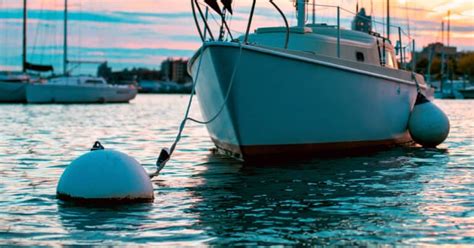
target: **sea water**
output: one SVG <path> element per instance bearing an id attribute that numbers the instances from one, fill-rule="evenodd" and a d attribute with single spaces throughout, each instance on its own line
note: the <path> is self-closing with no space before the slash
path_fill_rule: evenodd
<path id="1" fill-rule="evenodd" d="M 0 105 L 0 245 L 216 245 L 236 244 L 247 245 L 386 245 L 433 245 L 474 244 L 474 100 L 440 100 L 434 101 L 449 115 L 451 122 L 451 132 L 446 142 L 437 149 L 411 148 L 397 148 L 386 151 L 358 156 L 279 164 L 259 164 L 249 165 L 214 154 L 209 150 L 213 147 L 205 127 L 189 122 L 176 152 L 159 177 L 153 179 L 156 199 L 153 203 L 121 206 L 97 207 L 72 205 L 55 199 L 57 181 L 65 167 L 75 158 L 88 151 L 97 139 L 106 147 L 120 150 L 136 158 L 151 172 L 161 148 L 170 146 L 175 137 L 189 96 L 179 95 L 141 95 L 129 104 L 93 105 L 36 105 L 8 104 Z M 199 110 L 196 103 L 190 115 L 200 118 Z"/>

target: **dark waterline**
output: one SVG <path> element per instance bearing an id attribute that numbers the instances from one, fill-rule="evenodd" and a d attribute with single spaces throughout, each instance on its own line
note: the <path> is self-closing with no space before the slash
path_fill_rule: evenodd
<path id="1" fill-rule="evenodd" d="M 85 152 L 97 138 L 107 147 L 123 151 L 137 158 L 149 171 L 153 170 L 156 156 L 162 147 L 169 146 L 174 138 L 187 100 L 187 96 L 148 95 L 140 96 L 130 104 L 114 105 L 0 105 L 0 245 L 51 245 L 55 244 L 130 245 L 192 245 L 197 244 L 218 245 L 229 244 L 258 245 L 281 244 L 346 245 L 379 245 L 388 244 L 413 245 L 474 244 L 474 101 L 435 101 L 450 116 L 452 127 L 450 137 L 439 149 L 400 148 L 354 157 L 319 159 L 303 162 L 249 165 L 213 154 L 209 149 L 213 147 L 204 127 L 194 124 L 189 125 L 175 155 L 159 177 L 153 180 L 156 198 L 154 203 L 102 207 L 80 206 L 59 201 L 55 196 L 56 184 L 64 168 L 71 160 Z M 194 117 L 200 117 L 197 104 L 192 112 Z"/>

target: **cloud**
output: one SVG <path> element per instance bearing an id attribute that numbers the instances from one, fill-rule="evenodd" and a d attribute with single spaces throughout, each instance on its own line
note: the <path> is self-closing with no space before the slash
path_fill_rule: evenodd
<path id="1" fill-rule="evenodd" d="M 122 12 L 111 12 L 101 13 L 95 12 L 73 11 L 68 12 L 68 20 L 72 21 L 85 22 L 113 23 L 143 24 L 151 22 L 141 18 L 141 15 L 126 15 Z M 38 10 L 34 9 L 32 10 L 28 10 L 28 19 L 47 21 L 64 21 L 64 15 L 63 11 L 57 10 Z M 23 19 L 23 10 L 19 9 L 2 9 L 0 12 L 0 19 Z"/>
<path id="2" fill-rule="evenodd" d="M 186 58 L 192 56 L 195 50 L 190 49 L 178 49 L 156 48 L 129 48 L 117 47 L 101 48 L 75 47 L 69 47 L 70 60 L 83 60 L 101 62 L 108 61 L 111 66 L 113 66 L 114 70 L 123 69 L 127 67 L 142 67 L 159 68 L 163 59 L 170 57 L 179 57 Z M 42 47 L 37 47 L 34 49 L 28 49 L 28 61 L 34 63 L 51 64 L 57 69 L 61 68 L 62 64 L 62 55 L 63 51 L 61 47 L 51 46 L 46 46 Z M 21 63 L 20 56 L 13 56 L 1 58 L 9 63 L 3 63 L 3 68 L 18 68 Z M 84 67 L 88 68 L 88 72 L 94 72 L 97 65 L 85 65 Z"/>
<path id="3" fill-rule="evenodd" d="M 157 67 L 163 58 L 170 56 L 188 57 L 201 45 L 193 19 L 189 0 L 139 0 L 135 1 L 123 0 L 69 0 L 69 41 L 71 58 L 80 58 L 88 60 L 108 60 L 110 64 L 118 69 L 128 66 L 144 66 Z M 474 5 L 468 0 L 453 0 L 463 4 L 447 5 L 445 0 L 406 0 L 410 3 L 404 6 L 396 1 L 392 2 L 392 24 L 406 27 L 409 20 L 412 35 L 416 38 L 417 48 L 440 39 L 440 22 L 445 16 L 446 6 L 453 8 L 451 23 L 451 44 L 458 46 L 459 50 L 474 49 L 474 26 L 472 14 Z M 35 61 L 50 61 L 57 66 L 61 64 L 62 42 L 63 0 L 29 0 L 29 32 L 29 51 L 34 53 L 30 59 Z M 22 16 L 21 1 L 0 1 L 0 65 L 18 66 L 21 55 L 21 20 Z M 251 29 L 267 26 L 283 26 L 282 18 L 268 1 L 258 1 Z M 246 30 L 251 4 L 250 0 L 234 1 L 234 14 L 229 22 L 236 37 Z M 335 8 L 320 7 L 316 9 L 317 21 L 335 25 Z M 341 21 L 347 29 L 352 19 L 356 0 L 351 1 L 343 1 Z M 296 25 L 295 12 L 292 1 L 277 1 L 291 25 Z M 385 1 L 374 1 L 373 7 L 361 5 L 379 21 L 383 20 Z M 216 36 L 220 18 L 211 11 L 209 22 Z M 334 1 L 320 0 L 318 4 L 329 4 L 334 5 Z M 382 33 L 384 25 L 380 23 L 376 25 L 378 32 Z"/>

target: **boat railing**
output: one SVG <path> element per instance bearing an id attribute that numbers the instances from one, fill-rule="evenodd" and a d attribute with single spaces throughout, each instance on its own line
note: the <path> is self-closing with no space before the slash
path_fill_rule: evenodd
<path id="1" fill-rule="evenodd" d="M 202 42 L 206 42 L 207 34 L 209 34 L 211 42 L 212 41 L 216 40 L 214 35 L 210 29 L 210 26 L 208 22 L 208 11 L 209 7 L 207 5 L 205 14 L 201 6 L 205 6 L 205 3 L 200 3 L 199 0 L 190 0 L 193 16 L 194 21 L 200 37 Z M 285 24 L 286 30 L 286 36 L 284 46 L 286 50 L 288 47 L 290 31 L 288 21 L 282 10 L 278 6 L 273 0 L 269 0 L 269 2 L 277 11 L 281 16 Z M 249 19 L 244 37 L 243 42 L 247 44 L 251 26 L 252 24 L 255 9 L 256 5 L 256 0 L 253 0 L 252 5 L 250 12 Z M 222 22 L 221 27 L 221 32 L 219 36 L 219 40 L 222 40 L 223 36 L 222 34 L 222 30 L 224 27 L 227 31 L 232 41 L 238 41 L 233 38 L 231 30 L 227 23 L 223 14 L 221 14 L 221 18 Z M 203 23 L 204 28 L 202 31 L 196 12 L 198 12 L 201 19 Z"/>
<path id="2" fill-rule="evenodd" d="M 336 40 L 336 57 L 341 58 L 341 29 L 345 28 L 345 24 L 351 25 L 354 18 L 361 20 L 365 20 L 371 23 L 372 27 L 375 31 L 367 32 L 378 38 L 377 41 L 381 40 L 381 50 L 379 47 L 379 55 L 382 66 L 385 66 L 388 56 L 386 56 L 386 43 L 392 44 L 389 33 L 398 35 L 394 48 L 402 69 L 407 69 L 407 55 L 410 54 L 411 58 L 411 69 L 415 71 L 415 39 L 400 26 L 392 24 L 388 25 L 384 22 L 376 20 L 372 17 L 368 18 L 338 5 L 333 5 L 310 3 L 306 0 L 304 4 L 312 6 L 313 12 L 313 24 L 316 24 L 316 13 L 329 10 L 336 12 L 329 15 L 319 15 L 327 21 L 335 21 L 334 27 L 337 29 Z M 198 0 L 190 0 L 195 23 L 202 42 L 205 42 L 208 34 L 211 41 L 216 41 L 215 36 L 212 32 L 208 20 L 208 7 L 206 7 L 206 13 L 202 10 L 202 6 L 207 6 Z M 243 36 L 243 43 L 248 45 L 250 31 L 252 24 L 256 6 L 256 0 L 253 0 L 245 32 Z M 268 0 L 282 17 L 286 28 L 286 37 L 284 46 L 287 50 L 290 37 L 290 30 L 287 19 L 284 13 L 276 4 L 273 0 Z M 222 30 L 225 28 L 231 37 L 231 41 L 240 41 L 233 39 L 230 29 L 222 14 L 221 33 L 218 40 L 222 40 Z M 198 12 L 204 27 L 202 30 L 197 16 Z M 377 32 L 377 27 L 382 27 L 381 31 Z M 389 32 L 394 30 L 397 32 Z M 336 18 L 334 19 L 334 13 Z"/>
<path id="3" fill-rule="evenodd" d="M 388 25 L 384 22 L 376 20 L 372 17 L 368 18 L 357 13 L 340 6 L 334 5 L 317 4 L 313 3 L 306 3 L 309 5 L 313 6 L 313 11 L 317 13 L 321 11 L 331 10 L 335 11 L 336 20 L 334 25 L 337 30 L 336 56 L 340 58 L 341 34 L 341 29 L 346 28 L 341 24 L 342 22 L 351 25 L 354 18 L 371 22 L 372 28 L 376 30 L 368 32 L 370 34 L 382 40 L 382 46 L 383 48 L 379 55 L 381 59 L 381 65 L 385 67 L 386 61 L 385 46 L 387 42 L 391 44 L 391 37 L 386 37 L 385 34 L 394 33 L 389 31 L 395 30 L 398 36 L 394 48 L 402 69 L 407 69 L 407 53 L 410 53 L 411 57 L 411 69 L 415 70 L 415 39 L 402 28 L 401 26 L 392 24 Z M 376 28 L 381 26 L 382 30 L 377 32 Z M 313 17 L 313 23 L 317 19 Z M 325 15 L 323 18 L 327 18 Z M 328 15 L 332 16 L 333 14 Z"/>

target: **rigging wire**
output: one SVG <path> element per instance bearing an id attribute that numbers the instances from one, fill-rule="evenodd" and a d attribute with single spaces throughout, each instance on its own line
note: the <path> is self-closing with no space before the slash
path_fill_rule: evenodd
<path id="1" fill-rule="evenodd" d="M 2 27 L 4 26 L 5 31 L 6 29 L 5 35 L 2 36 L 2 44 L 6 44 L 7 38 L 6 39 L 6 34 L 8 31 L 8 25 L 6 25 L 7 21 L 6 17 L 5 19 L 2 18 L 1 20 L 5 22 L 3 23 L 0 22 L 0 27 Z M 7 54 L 8 48 L 7 50 L 7 45 L 3 46 L 2 47 L 2 55 L 1 53 L 2 64 L 5 65 L 6 63 L 7 58 Z M 0 0 L 0 9 L 2 10 L 7 9 L 3 7 L 4 5 L 4 1 L 2 0 Z"/>
<path id="2" fill-rule="evenodd" d="M 409 37 L 411 35 L 410 32 L 411 34 L 410 29 L 410 19 L 408 11 L 408 1 L 405 1 L 405 8 L 406 20 L 406 24 Z"/>
<path id="3" fill-rule="evenodd" d="M 38 35 L 39 35 L 42 25 L 41 20 L 45 19 L 44 18 L 44 0 L 42 0 L 40 4 L 40 8 L 39 17 L 38 15 L 39 20 L 36 24 L 35 34 L 33 42 L 33 46 L 31 54 L 35 54 L 35 53 L 37 46 Z M 40 58 L 42 58 L 41 56 Z"/>
<path id="4" fill-rule="evenodd" d="M 226 19 L 227 24 L 228 22 L 229 30 L 231 30 L 230 28 L 232 24 L 233 16 L 234 15 L 230 15 L 226 16 L 227 20 Z M 228 31 L 226 38 L 227 41 L 230 37 L 230 33 Z M 232 5 L 232 9 L 236 9 L 233 7 L 235 6 L 235 2 L 233 0 Z"/>
<path id="5" fill-rule="evenodd" d="M 385 4 L 385 0 L 382 4 L 382 26 L 383 24 L 382 28 L 383 36 L 384 38 L 386 34 L 385 25 L 386 27 L 385 22 L 386 20 L 385 15 L 386 11 Z"/>
<path id="6" fill-rule="evenodd" d="M 77 27 L 78 33 L 78 48 L 77 59 L 79 62 L 83 58 L 82 49 L 82 25 L 78 25 L 78 29 Z M 83 4 L 82 0 L 80 0 L 79 3 L 79 18 L 78 23 L 82 23 L 83 19 Z M 79 72 L 83 72 L 81 70 L 81 63 L 78 64 L 79 68 Z"/>
<path id="7" fill-rule="evenodd" d="M 372 26 L 376 33 L 377 31 L 377 21 L 376 23 L 375 18 L 373 14 L 373 10 L 374 6 L 373 4 L 373 0 L 370 0 L 370 15 L 372 19 Z"/>
<path id="8" fill-rule="evenodd" d="M 59 44 L 58 39 L 60 39 L 60 37 L 58 37 L 58 22 L 63 19 L 61 19 L 59 11 L 55 11 L 55 20 L 57 20 L 52 23 L 52 36 L 51 34 L 52 40 L 52 44 L 49 48 L 51 56 L 50 59 L 50 63 L 53 64 L 60 64 L 59 59 L 58 61 L 59 57 L 57 56 L 59 49 Z M 57 0 L 54 1 L 54 6 L 58 6 Z"/>

